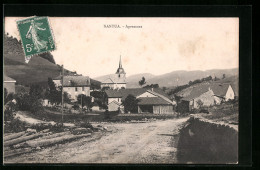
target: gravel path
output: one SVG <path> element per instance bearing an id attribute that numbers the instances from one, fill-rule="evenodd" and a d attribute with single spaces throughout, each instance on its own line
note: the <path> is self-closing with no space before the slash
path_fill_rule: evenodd
<path id="1" fill-rule="evenodd" d="M 89 138 L 85 138 L 68 143 L 46 148 L 38 151 L 5 160 L 5 163 L 176 163 L 175 155 L 176 151 L 176 148 L 172 147 L 172 141 L 174 141 L 174 134 L 178 133 L 178 128 L 189 118 L 180 118 L 182 119 L 158 120 L 146 123 L 102 123 L 101 125 L 107 128 L 108 132 L 101 134 L 97 134 Z"/>

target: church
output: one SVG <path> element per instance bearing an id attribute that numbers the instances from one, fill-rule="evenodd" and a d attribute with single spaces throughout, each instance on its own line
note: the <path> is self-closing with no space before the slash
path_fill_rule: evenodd
<path id="1" fill-rule="evenodd" d="M 126 73 L 123 68 L 122 66 L 121 57 L 120 55 L 119 66 L 115 74 L 109 76 L 108 78 L 101 82 L 101 90 L 102 88 L 119 89 L 126 88 Z"/>

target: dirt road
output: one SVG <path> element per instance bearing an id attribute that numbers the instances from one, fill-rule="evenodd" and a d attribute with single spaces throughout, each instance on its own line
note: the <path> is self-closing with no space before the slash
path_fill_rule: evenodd
<path id="1" fill-rule="evenodd" d="M 174 140 L 174 134 L 178 133 L 178 128 L 189 118 L 180 118 L 182 119 L 159 120 L 146 123 L 102 123 L 102 126 L 106 127 L 108 131 L 102 135 L 96 135 L 93 139 L 89 138 L 85 138 L 72 142 L 42 149 L 32 153 L 22 155 L 18 157 L 8 158 L 4 163 L 176 163 L 175 155 L 177 149 L 171 145 Z"/>

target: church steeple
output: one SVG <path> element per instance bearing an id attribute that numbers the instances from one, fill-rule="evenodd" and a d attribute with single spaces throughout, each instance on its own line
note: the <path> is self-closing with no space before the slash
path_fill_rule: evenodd
<path id="1" fill-rule="evenodd" d="M 122 66 L 121 56 L 120 54 L 119 67 L 117 70 L 116 75 L 117 73 L 120 78 L 121 76 L 120 77 L 121 74 L 125 75 L 126 74 Z"/>
<path id="2" fill-rule="evenodd" d="M 121 58 L 121 54 L 120 56 L 119 67 L 120 68 L 122 68 Z"/>

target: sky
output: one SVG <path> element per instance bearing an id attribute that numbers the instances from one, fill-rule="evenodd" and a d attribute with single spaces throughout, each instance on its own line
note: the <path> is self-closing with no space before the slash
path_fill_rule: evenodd
<path id="1" fill-rule="evenodd" d="M 122 64 L 127 76 L 142 73 L 150 73 L 155 75 L 159 75 L 178 70 L 198 70 L 221 69 L 238 68 L 239 52 L 239 18 L 140 18 L 117 18 L 103 17 L 99 18 L 91 17 L 49 17 L 50 25 L 53 31 L 54 39 L 57 49 L 52 53 L 57 64 L 63 64 L 65 68 L 87 76 L 94 77 L 110 74 L 114 74 L 117 70 L 120 56 L 122 57 Z M 16 24 L 16 20 L 25 19 L 20 17 L 5 17 L 5 31 L 20 40 L 19 33 Z M 113 25 L 120 25 L 121 28 L 105 28 L 105 25 Z M 143 28 L 128 28 L 125 26 L 140 26 Z"/>

